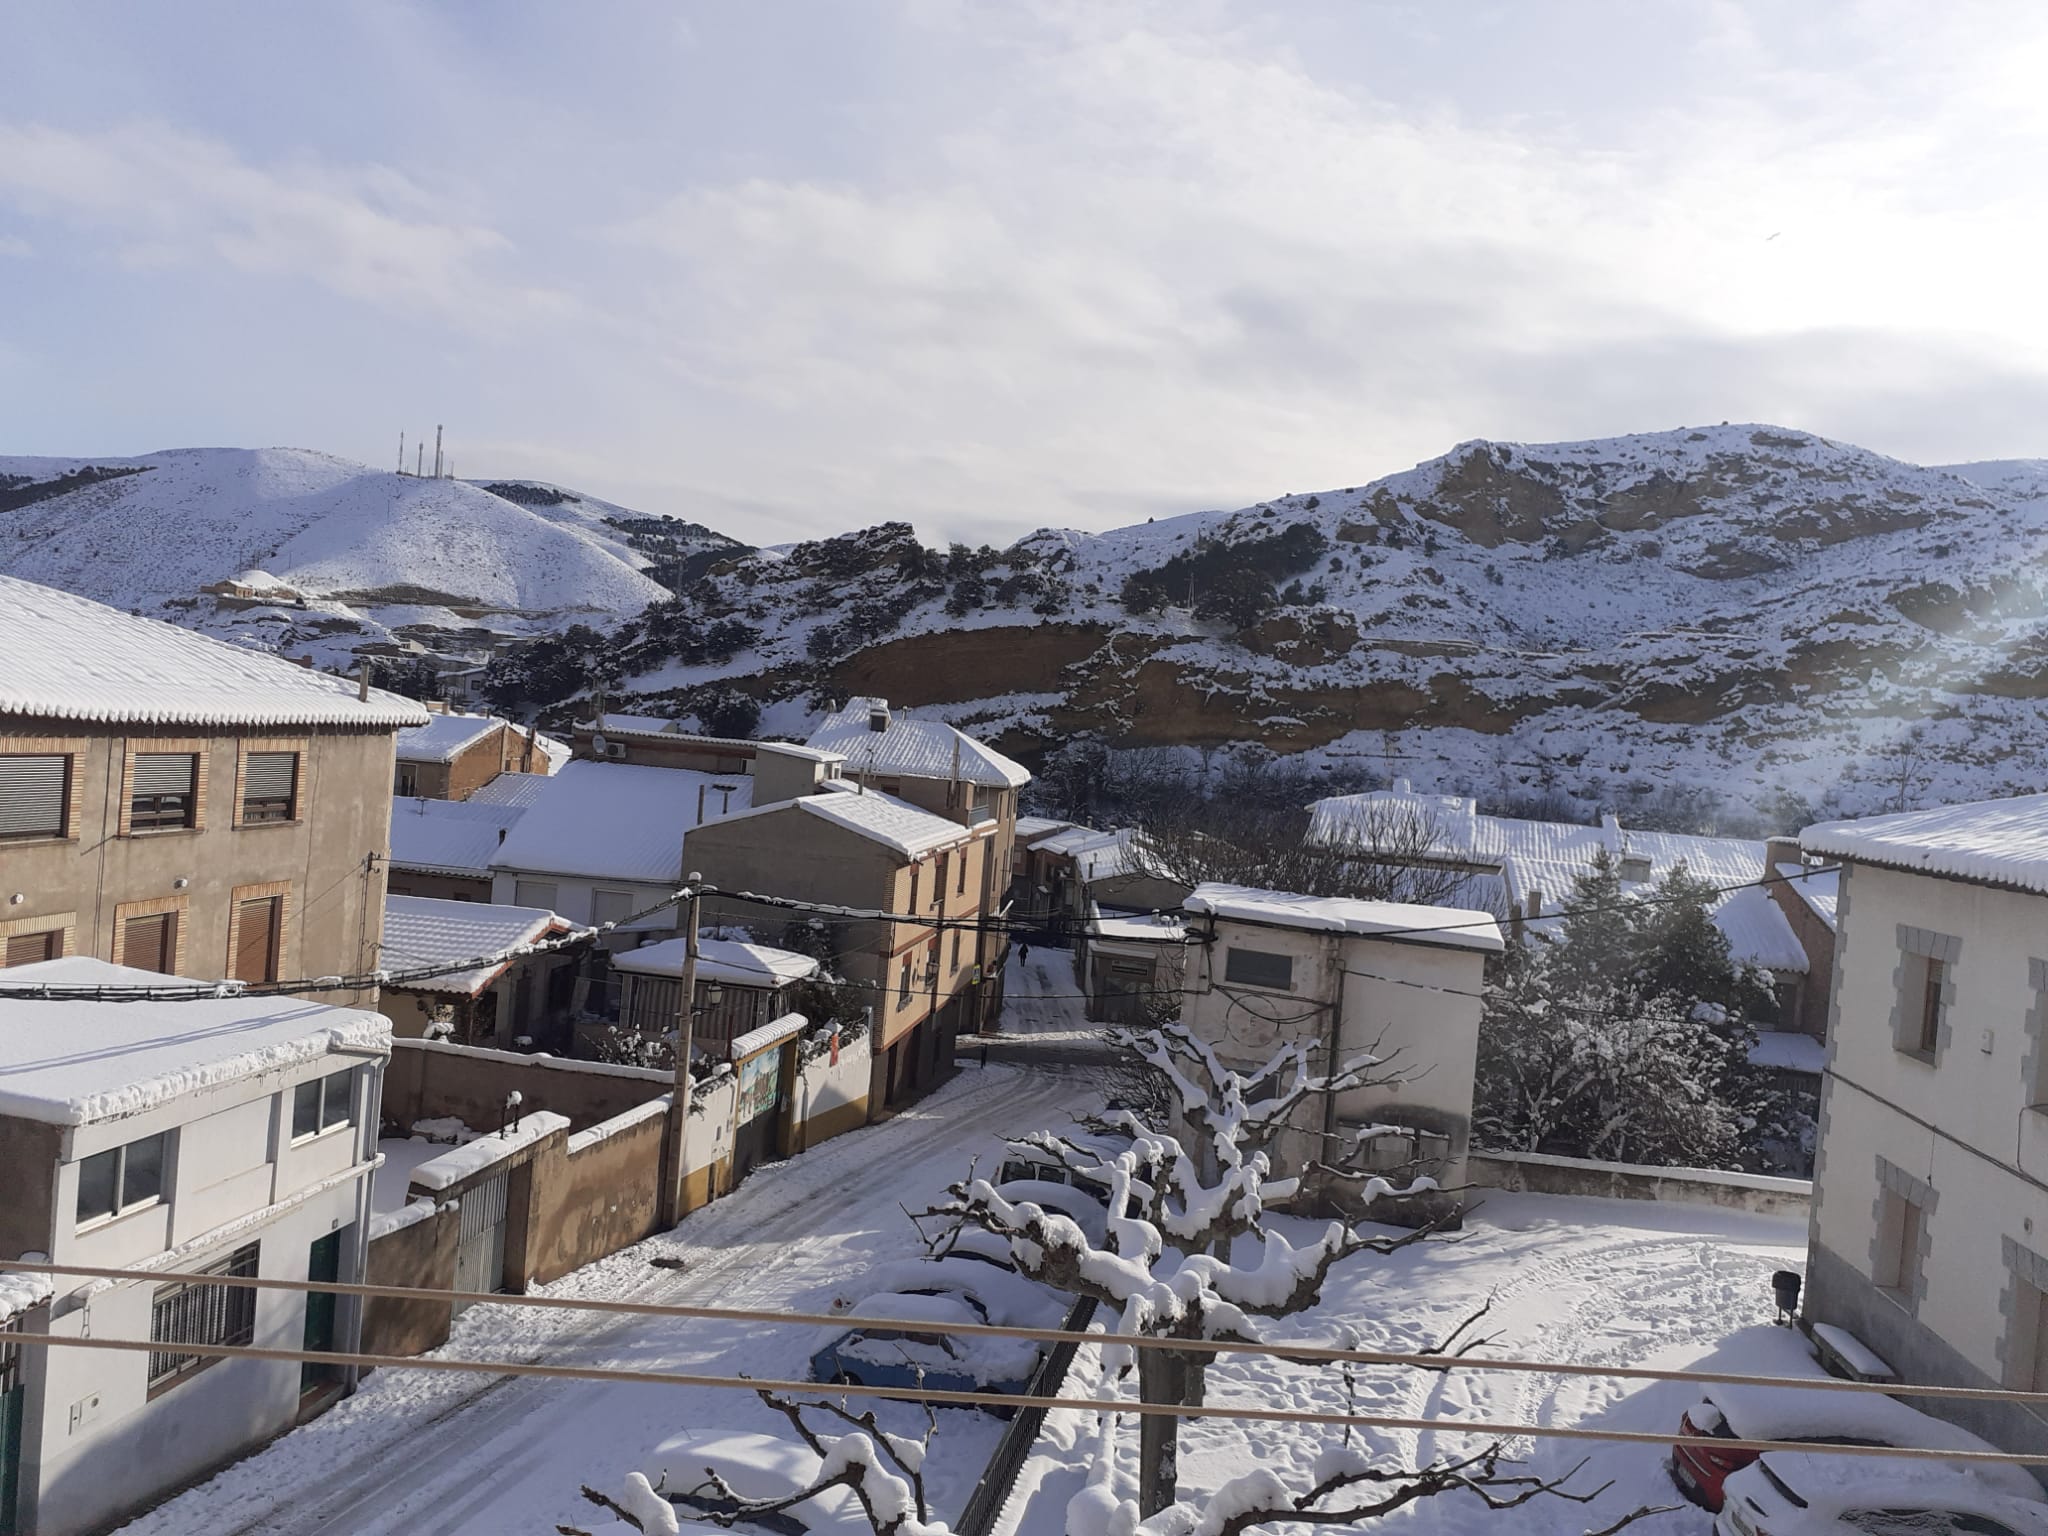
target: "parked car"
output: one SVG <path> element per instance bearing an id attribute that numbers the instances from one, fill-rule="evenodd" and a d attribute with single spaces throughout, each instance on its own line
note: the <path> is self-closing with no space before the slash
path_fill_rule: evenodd
<path id="1" fill-rule="evenodd" d="M 1997 1449 L 1969 1431 L 1917 1410 L 1888 1395 L 1739 1384 L 1713 1384 L 1681 1418 L 1681 1435 L 1731 1440 L 1772 1440 L 1845 1443 L 1874 1446 L 1909 1446 L 1982 1452 Z M 1675 1443 L 1667 1466 L 1681 1493 L 1712 1512 L 1722 1509 L 1725 1478 L 1757 1460 L 1755 1451 Z M 2040 1486 L 2017 1466 L 1986 1467 L 1977 1473 L 2004 1492 L 2023 1499 L 2037 1495 Z"/>
<path id="2" fill-rule="evenodd" d="M 1018 1394 L 1026 1389 L 1046 1349 L 1034 1340 L 971 1335 L 962 1336 L 865 1325 L 829 1339 L 812 1357 L 811 1368 L 815 1380 Z M 864 1276 L 860 1291 L 835 1299 L 835 1306 L 867 1319 L 889 1319 L 946 1326 L 983 1323 L 1030 1328 L 1058 1328 L 1065 1312 L 1056 1293 L 1007 1269 L 965 1255 L 882 1264 Z"/>
<path id="3" fill-rule="evenodd" d="M 2048 1536 L 2048 1506 L 2037 1497 L 2023 1498 L 2004 1492 L 1976 1469 L 1961 1469 L 1932 1462 L 1773 1451 L 1727 1476 L 1724 1505 L 1715 1525 L 1717 1536 Z"/>
<path id="4" fill-rule="evenodd" d="M 741 1498 L 749 1500 L 785 1498 L 809 1485 L 818 1475 L 821 1461 L 807 1446 L 756 1432 L 684 1433 L 660 1444 L 641 1469 L 650 1484 L 679 1509 L 687 1525 L 695 1513 L 730 1514 L 736 1504 L 706 1486 L 713 1471 Z M 789 1508 L 737 1522 L 734 1529 L 770 1532 L 774 1536 L 872 1536 L 872 1528 L 851 1489 L 838 1485 Z"/>

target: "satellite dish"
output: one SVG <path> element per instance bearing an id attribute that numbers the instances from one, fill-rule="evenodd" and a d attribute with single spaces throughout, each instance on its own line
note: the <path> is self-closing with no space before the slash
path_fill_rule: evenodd
<path id="1" fill-rule="evenodd" d="M 601 733 L 594 733 L 591 740 L 592 750 L 601 755 L 605 752 L 608 744 L 605 736 Z"/>

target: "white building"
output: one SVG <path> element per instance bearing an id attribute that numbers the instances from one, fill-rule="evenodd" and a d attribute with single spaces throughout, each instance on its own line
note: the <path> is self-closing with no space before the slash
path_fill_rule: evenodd
<path id="1" fill-rule="evenodd" d="M 1835 909 L 1839 925 L 1805 1301 L 1808 1319 L 1847 1328 L 1886 1358 L 1904 1381 L 2048 1391 L 2048 795 L 1813 826 L 1800 839 L 1804 851 L 1844 865 Z M 2048 1452 L 2048 1425 L 2016 1405 L 1929 1401 L 1923 1405 L 2015 1450 Z"/>
<path id="2" fill-rule="evenodd" d="M 550 910 L 576 925 L 617 922 L 639 913 L 634 929 L 655 933 L 675 931 L 676 909 L 644 910 L 677 890 L 684 874 L 684 835 L 696 826 L 747 811 L 753 804 L 754 778 L 746 773 L 716 774 L 675 767 L 577 760 L 541 783 L 491 859 L 493 904 Z"/>
<path id="3" fill-rule="evenodd" d="M 1364 1139 L 1362 1166 L 1424 1173 L 1447 1185 L 1462 1184 L 1468 1149 L 1485 961 L 1505 947 L 1496 920 L 1489 913 L 1452 908 L 1296 895 L 1205 883 L 1188 897 L 1185 1023 L 1235 1068 L 1262 1067 L 1280 1044 L 1307 1043 L 1321 1048 L 1315 1064 L 1320 1072 L 1368 1054 L 1381 1058 L 1396 1080 L 1383 1087 L 1350 1091 L 1316 1105 L 1316 1118 L 1278 1147 L 1280 1166 L 1297 1169 L 1310 1159 L 1329 1161 L 1365 1127 L 1385 1127 Z"/>
<path id="4" fill-rule="evenodd" d="M 22 1349 L 16 1509 L 0 1511 L 0 1528 L 48 1536 L 97 1529 L 284 1430 L 353 1387 L 353 1371 L 294 1363 L 208 1358 L 179 1351 L 187 1343 L 354 1351 L 359 1311 L 351 1299 L 150 1278 L 155 1273 L 359 1281 L 363 1276 L 388 1022 L 378 1014 L 279 997 L 167 1002 L 31 1000 L 9 995 L 21 986 L 166 986 L 175 979 L 77 956 L 10 969 L 0 987 L 0 1263 L 22 1257 L 145 1271 L 133 1280 L 60 1276 L 11 1326 L 55 1337 L 149 1340 L 160 1349 L 117 1351 L 38 1347 Z"/>

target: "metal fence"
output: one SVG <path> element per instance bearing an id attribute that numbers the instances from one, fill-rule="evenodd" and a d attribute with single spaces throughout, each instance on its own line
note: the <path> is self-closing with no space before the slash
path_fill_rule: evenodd
<path id="1" fill-rule="evenodd" d="M 1042 1430 L 1046 1409 L 1034 1406 L 1019 1409 L 1006 1428 L 954 1527 L 957 1536 L 990 1536 L 1021 1471 Z M 1026 1395 L 1034 1398 L 1058 1395 L 1081 1341 L 1071 1339 L 1060 1342 L 1044 1357 L 1026 1389 Z M 1072 1335 L 1085 1331 L 1097 1307 L 1094 1297 L 1077 1298 L 1061 1328 Z"/>

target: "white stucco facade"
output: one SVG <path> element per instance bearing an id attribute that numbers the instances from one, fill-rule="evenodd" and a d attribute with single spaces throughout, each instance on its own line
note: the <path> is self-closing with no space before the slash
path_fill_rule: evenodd
<path id="1" fill-rule="evenodd" d="M 1853 862 L 1843 876 L 1838 951 L 1814 1193 L 1806 1312 L 1811 1319 L 1848 1327 L 1889 1360 L 1903 1380 L 2043 1390 L 2042 1295 L 2048 1288 L 2048 1088 L 2042 1022 L 2048 1006 L 2048 896 L 1962 879 Z M 2010 1405 L 1926 1404 L 2014 1450 L 2048 1451 L 2048 1425 Z M 1931 988 L 1925 967 L 1931 958 L 1942 966 Z"/>
<path id="2" fill-rule="evenodd" d="M 208 1342 L 206 1317 L 227 1298 L 246 1309 L 211 1342 L 353 1351 L 360 1332 L 356 1302 L 332 1298 L 332 1322 L 309 1331 L 306 1293 L 188 1286 L 155 1277 L 238 1263 L 237 1273 L 301 1280 L 311 1278 L 316 1248 L 337 1281 L 361 1280 L 389 1027 L 376 1015 L 299 1003 L 301 1038 L 268 1043 L 242 1069 L 223 1061 L 203 1085 L 108 1084 L 132 1095 L 122 1112 L 67 1121 L 65 1102 L 15 1104 L 0 1122 L 10 1159 L 8 1258 L 45 1253 L 58 1263 L 146 1269 L 141 1279 L 55 1278 L 53 1296 L 11 1325 L 52 1336 L 153 1341 L 167 1346 L 159 1353 L 38 1347 L 24 1351 L 17 1529 L 43 1536 L 97 1529 L 296 1423 L 305 1407 L 353 1385 L 353 1372 L 322 1370 L 305 1383 L 299 1363 L 187 1357 L 174 1369 L 170 1342 Z M 162 1168 L 154 1196 L 98 1209 L 89 1170 L 149 1147 Z M 152 1014 L 176 1034 L 184 1004 L 112 1003 L 139 1021 Z M 303 1084 L 327 1107 L 304 1129 Z M 8 1013 L 71 1004 L 14 1003 Z"/>
<path id="3" fill-rule="evenodd" d="M 1447 1187 L 1464 1183 L 1486 956 L 1501 947 L 1497 932 L 1486 915 L 1431 908 L 1425 921 L 1484 923 L 1488 944 L 1477 927 L 1450 939 L 1424 934 L 1385 937 L 1195 912 L 1199 890 L 1188 915 L 1189 953 L 1183 1020 L 1229 1064 L 1240 1069 L 1261 1067 L 1281 1044 L 1314 1045 L 1318 1072 L 1369 1055 L 1380 1059 L 1387 1084 L 1337 1095 L 1333 1123 L 1317 1108 L 1276 1147 L 1278 1163 L 1289 1169 L 1333 1157 L 1327 1133 L 1347 1139 L 1364 1125 L 1404 1127 L 1418 1134 L 1403 1147 L 1399 1137 L 1383 1137 L 1379 1156 L 1392 1168 L 1420 1158 L 1421 1170 Z M 1254 979 L 1272 960 L 1232 961 L 1232 951 L 1286 958 L 1286 981 Z"/>

